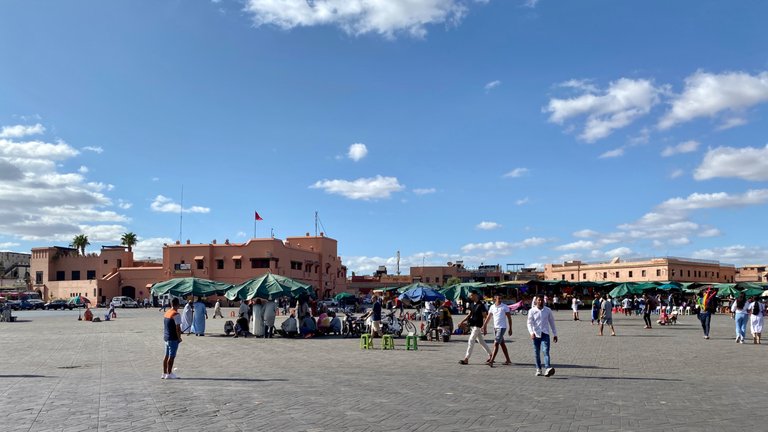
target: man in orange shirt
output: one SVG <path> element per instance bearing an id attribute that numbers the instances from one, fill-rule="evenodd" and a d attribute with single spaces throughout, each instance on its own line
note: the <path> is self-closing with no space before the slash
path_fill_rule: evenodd
<path id="1" fill-rule="evenodd" d="M 178 312 L 179 304 L 179 299 L 174 297 L 171 303 L 171 309 L 166 312 L 164 316 L 164 329 L 165 355 L 163 363 L 163 374 L 161 379 L 177 379 L 180 378 L 173 373 L 173 368 L 174 362 L 179 345 L 182 341 L 181 333 L 181 317 Z"/>

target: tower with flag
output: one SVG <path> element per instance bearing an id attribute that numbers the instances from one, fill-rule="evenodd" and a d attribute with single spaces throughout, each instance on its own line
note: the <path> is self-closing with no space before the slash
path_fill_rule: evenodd
<path id="1" fill-rule="evenodd" d="M 253 238 L 257 238 L 256 235 L 256 231 L 257 223 L 258 221 L 262 221 L 264 219 L 259 215 L 258 211 L 254 211 L 254 233 Z"/>

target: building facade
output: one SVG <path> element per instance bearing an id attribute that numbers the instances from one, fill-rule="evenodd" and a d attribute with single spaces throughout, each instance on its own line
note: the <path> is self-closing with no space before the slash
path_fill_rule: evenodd
<path id="1" fill-rule="evenodd" d="M 540 280 L 544 274 L 534 268 L 522 268 L 517 271 L 503 271 L 500 265 L 482 265 L 476 268 L 468 268 L 464 267 L 463 262 L 459 261 L 455 263 L 450 262 L 445 266 L 431 266 L 411 267 L 409 272 L 413 282 L 419 282 L 436 285 L 444 285 L 450 278 L 457 278 L 464 282 L 474 282 L 493 283 L 519 280 L 523 281 L 532 280 Z"/>
<path id="2" fill-rule="evenodd" d="M 163 261 L 134 261 L 132 251 L 122 246 L 104 246 L 98 254 L 94 253 L 81 256 L 75 249 L 60 247 L 33 248 L 31 264 L 32 289 L 40 291 L 43 299 L 64 298 L 80 295 L 104 304 L 114 296 L 123 295 L 138 299 L 149 298 L 151 286 L 158 282 L 181 277 L 196 277 L 237 284 L 269 272 L 289 277 L 312 285 L 321 297 L 347 291 L 346 269 L 337 253 L 337 241 L 322 235 L 316 237 L 307 235 L 303 237 L 290 237 L 285 240 L 275 239 L 252 239 L 244 243 L 231 243 L 227 241 L 219 245 L 215 240 L 207 244 L 177 243 L 163 245 Z"/>
<path id="3" fill-rule="evenodd" d="M 768 281 L 768 265 L 750 265 L 742 267 L 736 269 L 735 282 L 764 282 Z"/>
<path id="4" fill-rule="evenodd" d="M 30 276 L 30 261 L 31 255 L 26 253 L 6 252 L 0 252 L 0 288 L 9 289 L 26 289 Z"/>
<path id="5" fill-rule="evenodd" d="M 734 282 L 736 273 L 735 266 L 714 261 L 672 257 L 662 257 L 660 258 L 648 258 L 626 261 L 616 258 L 608 262 L 590 263 L 579 261 L 569 261 L 562 264 L 547 264 L 544 271 L 545 279 L 550 280 L 562 280 L 575 282 L 594 281 L 634 282 L 657 281 L 697 282 L 726 283 Z"/>

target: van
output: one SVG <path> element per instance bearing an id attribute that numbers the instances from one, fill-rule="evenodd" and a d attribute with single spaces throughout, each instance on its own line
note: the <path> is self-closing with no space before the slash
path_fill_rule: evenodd
<path id="1" fill-rule="evenodd" d="M 125 307 L 138 308 L 139 304 L 131 298 L 126 296 L 117 296 L 112 298 L 110 305 L 116 307 L 127 308 Z"/>

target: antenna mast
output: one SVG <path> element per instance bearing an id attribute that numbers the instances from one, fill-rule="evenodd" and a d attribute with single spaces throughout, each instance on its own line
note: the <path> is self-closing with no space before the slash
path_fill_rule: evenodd
<path id="1" fill-rule="evenodd" d="M 318 211 L 315 211 L 314 217 L 315 221 L 315 237 L 319 236 L 318 235 Z"/>
<path id="2" fill-rule="evenodd" d="M 183 228 L 183 194 L 184 188 L 182 183 L 181 189 L 180 210 L 180 219 L 179 238 L 179 242 L 183 241 L 182 240 Z"/>
<path id="3" fill-rule="evenodd" d="M 400 252 L 398 249 L 397 254 L 397 263 L 396 274 L 399 276 L 401 274 L 400 269 Z"/>

